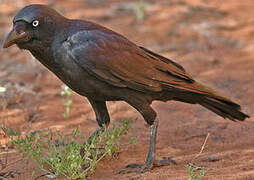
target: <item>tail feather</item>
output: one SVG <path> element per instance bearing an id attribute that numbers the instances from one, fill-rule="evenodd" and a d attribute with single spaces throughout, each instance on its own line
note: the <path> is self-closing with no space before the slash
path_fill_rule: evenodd
<path id="1" fill-rule="evenodd" d="M 193 94 L 195 94 L 199 97 L 196 98 L 196 102 L 217 114 L 223 117 L 223 118 L 227 118 L 234 121 L 238 120 L 242 121 L 250 116 L 240 111 L 241 109 L 240 105 L 223 96 L 220 95 L 216 92 L 210 88 L 207 87 L 197 82 L 196 82 L 192 84 L 194 88 L 192 89 L 198 90 Z"/>
<path id="2" fill-rule="evenodd" d="M 223 117 L 223 118 L 227 118 L 234 121 L 238 120 L 243 121 L 244 119 L 249 117 L 248 115 L 240 111 L 240 105 L 237 104 L 232 102 L 233 101 L 228 101 L 224 99 L 220 99 L 217 97 L 211 98 L 213 97 L 208 97 L 204 96 L 199 103 L 201 105 L 212 111 L 217 114 Z"/>
<path id="3" fill-rule="evenodd" d="M 174 100 L 195 104 L 199 104 L 210 110 L 215 113 L 224 118 L 227 118 L 233 121 L 238 121 L 236 120 L 242 121 L 250 116 L 242 112 L 241 111 L 241 106 L 236 103 L 225 97 L 218 94 L 218 93 L 211 89 L 199 83 L 196 82 L 191 84 L 191 85 L 188 89 L 184 90 L 181 89 L 180 92 L 178 88 L 178 91 L 177 96 L 174 97 Z"/>

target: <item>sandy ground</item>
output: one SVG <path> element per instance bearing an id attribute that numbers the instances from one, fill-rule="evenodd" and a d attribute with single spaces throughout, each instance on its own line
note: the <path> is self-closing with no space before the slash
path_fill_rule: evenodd
<path id="1" fill-rule="evenodd" d="M 243 111 L 252 116 L 254 107 L 253 99 L 254 73 L 254 21 L 253 0 L 175 0 L 169 1 L 165 0 L 149 1 L 144 11 L 144 20 L 137 20 L 136 2 L 130 1 L 109 0 L 104 2 L 97 0 L 70 0 L 66 1 L 54 0 L 43 1 L 21 0 L 3 0 L 0 5 L 0 41 L 1 43 L 12 26 L 12 18 L 19 9 L 31 3 L 48 3 L 65 15 L 72 18 L 81 18 L 96 22 L 112 29 L 124 35 L 136 43 L 149 48 L 180 63 L 197 80 L 211 87 L 241 104 Z M 222 179 L 249 180 L 254 179 L 254 121 L 252 117 L 243 122 L 235 123 L 221 118 L 198 105 L 192 105 L 176 102 L 154 102 L 153 106 L 159 115 L 160 122 L 157 145 L 157 157 L 172 157 L 178 164 L 163 167 L 155 168 L 149 172 L 138 174 L 134 173 L 121 175 L 115 173 L 129 163 L 142 163 L 145 159 L 148 148 L 149 134 L 149 129 L 139 114 L 127 104 L 122 102 L 108 102 L 108 107 L 111 117 L 111 123 L 125 119 L 130 120 L 138 118 L 134 128 L 137 133 L 137 143 L 133 145 L 128 145 L 123 141 L 120 146 L 119 159 L 107 158 L 100 162 L 94 173 L 89 175 L 88 179 L 179 179 L 188 179 L 186 166 L 198 153 L 208 133 L 210 134 L 203 153 L 192 162 L 197 165 L 210 168 L 204 179 Z M 73 104 L 70 119 L 64 119 L 62 115 L 64 111 L 61 98 L 59 94 L 62 83 L 51 73 L 43 67 L 26 52 L 18 50 L 16 46 L 6 50 L 0 49 L 0 85 L 7 87 L 8 92 L 0 97 L 0 120 L 2 124 L 20 131 L 31 131 L 49 127 L 58 129 L 67 134 L 80 124 L 83 135 L 87 137 L 97 128 L 94 114 L 86 98 L 76 94 L 72 94 Z M 21 161 L 10 164 L 21 157 L 9 150 L 7 161 L 8 168 L 2 169 L 1 173 L 13 170 L 20 172 L 14 179 L 32 179 L 31 172 L 35 166 L 29 161 Z M 6 139 L 1 139 L 2 152 L 6 152 L 4 146 Z M 2 161 L 6 160 L 6 155 L 0 156 Z M 211 155 L 215 157 L 215 161 L 210 160 Z"/>

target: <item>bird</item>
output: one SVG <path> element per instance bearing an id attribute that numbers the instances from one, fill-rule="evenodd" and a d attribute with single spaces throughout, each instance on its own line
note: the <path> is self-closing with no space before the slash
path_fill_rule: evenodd
<path id="1" fill-rule="evenodd" d="M 250 116 L 242 112 L 239 105 L 226 97 L 221 95 L 210 88 L 203 85 L 192 78 L 181 65 L 144 47 L 137 45 L 118 33 L 103 26 L 89 21 L 77 19 L 70 19 L 65 17 L 49 6 L 41 4 L 31 4 L 21 9 L 16 15 L 13 20 L 13 27 L 4 41 L 3 48 L 7 48 L 15 44 L 21 49 L 28 50 L 37 60 L 51 71 L 61 80 L 75 92 L 87 98 L 93 108 L 99 128 L 90 137 L 94 136 L 110 123 L 110 119 L 106 104 L 107 101 L 125 101 L 139 112 L 150 128 L 150 143 L 146 159 L 143 164 L 131 164 L 119 171 L 120 173 L 137 172 L 145 172 L 150 170 L 155 166 L 166 165 L 165 160 L 157 160 L 155 155 L 157 129 L 159 124 L 157 114 L 150 104 L 155 100 L 164 102 L 173 100 L 193 104 L 198 104 L 222 117 L 234 121 L 242 121 Z"/>

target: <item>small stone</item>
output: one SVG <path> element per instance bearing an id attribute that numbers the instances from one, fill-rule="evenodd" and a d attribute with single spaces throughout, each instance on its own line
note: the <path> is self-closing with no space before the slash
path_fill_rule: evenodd
<path id="1" fill-rule="evenodd" d="M 220 159 L 215 155 L 217 154 L 212 154 L 208 156 L 208 161 L 213 162 L 218 161 Z"/>

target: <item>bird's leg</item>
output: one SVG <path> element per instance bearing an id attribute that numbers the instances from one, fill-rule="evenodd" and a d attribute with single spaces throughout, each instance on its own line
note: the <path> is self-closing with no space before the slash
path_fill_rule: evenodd
<path id="1" fill-rule="evenodd" d="M 90 104 L 91 104 L 96 116 L 96 120 L 99 126 L 99 128 L 94 132 L 92 134 L 84 143 L 85 144 L 90 143 L 90 142 L 94 136 L 98 135 L 100 132 L 104 130 L 104 125 L 106 125 L 106 127 L 109 125 L 110 119 L 106 105 L 105 101 L 97 101 L 89 98 L 88 101 L 89 99 Z"/>
<path id="2" fill-rule="evenodd" d="M 155 159 L 156 143 L 157 131 L 158 125 L 158 121 L 156 120 L 153 125 L 150 126 L 150 141 L 149 150 L 145 164 L 142 166 L 144 166 L 142 170 L 150 169 L 154 166 L 153 165 Z"/>
<path id="3" fill-rule="evenodd" d="M 173 162 L 174 163 L 170 158 L 166 158 L 162 160 L 155 160 L 155 156 L 156 140 L 158 124 L 159 122 L 156 113 L 151 107 L 150 105 L 143 101 L 134 101 L 130 102 L 130 100 L 128 103 L 141 113 L 144 118 L 144 119 L 150 126 L 150 142 L 148 154 L 145 163 L 141 164 L 130 164 L 126 166 L 127 167 L 117 172 L 120 173 L 138 172 L 142 172 L 141 173 L 151 169 L 155 166 L 161 166 L 168 165 Z"/>
<path id="4" fill-rule="evenodd" d="M 169 158 L 166 158 L 162 160 L 155 160 L 156 138 L 157 135 L 158 121 L 156 120 L 153 125 L 150 126 L 150 142 L 149 151 L 146 160 L 146 162 L 142 164 L 130 164 L 126 166 L 127 167 L 117 172 L 119 173 L 123 173 L 138 172 L 142 173 L 152 169 L 153 167 L 158 166 L 163 166 L 171 164 L 169 163 L 174 163 L 175 165 L 175 162 Z"/>
<path id="5" fill-rule="evenodd" d="M 99 134 L 100 132 L 104 130 L 104 128 L 102 127 L 100 127 L 96 129 L 84 143 L 84 145 L 89 144 L 93 138 Z"/>

